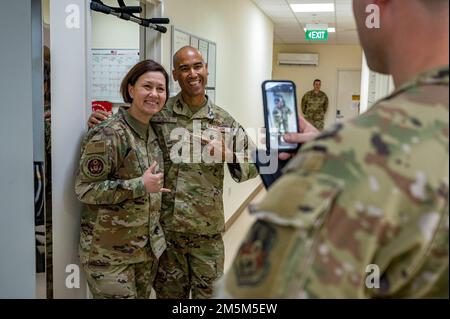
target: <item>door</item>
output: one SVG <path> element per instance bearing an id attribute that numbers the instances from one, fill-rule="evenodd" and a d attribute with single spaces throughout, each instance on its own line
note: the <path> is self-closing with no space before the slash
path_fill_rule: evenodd
<path id="1" fill-rule="evenodd" d="M 43 163 L 43 143 L 40 143 L 43 132 L 42 51 L 41 19 L 40 15 L 41 5 L 40 0 L 3 1 L 0 13 L 0 43 L 2 43 L 0 65 L 0 94 L 2 98 L 0 124 L 0 182 L 0 299 L 31 299 L 36 297 L 36 220 L 34 203 L 34 163 Z"/>
<path id="2" fill-rule="evenodd" d="M 361 75 L 361 70 L 338 70 L 337 104 L 336 107 L 336 122 L 347 120 L 355 117 L 359 115 L 360 111 L 360 97 Z"/>

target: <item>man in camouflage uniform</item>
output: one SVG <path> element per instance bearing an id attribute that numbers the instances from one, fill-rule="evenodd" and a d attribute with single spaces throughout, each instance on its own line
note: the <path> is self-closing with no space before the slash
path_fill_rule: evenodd
<path id="1" fill-rule="evenodd" d="M 212 296 L 213 283 L 223 274 L 224 260 L 224 249 L 222 237 L 224 230 L 223 186 L 224 174 L 224 161 L 227 156 L 227 166 L 235 182 L 242 182 L 258 176 L 256 167 L 250 163 L 246 150 L 252 143 L 245 133 L 243 128 L 225 111 L 214 104 L 205 94 L 208 73 L 206 65 L 200 52 L 193 47 L 184 47 L 175 54 L 173 76 L 179 82 L 182 92 L 170 99 L 164 109 L 152 119 L 153 126 L 162 146 L 164 154 L 165 187 L 171 189 L 171 193 L 163 194 L 161 220 L 168 246 L 161 258 L 155 283 L 157 298 L 189 298 L 190 291 L 193 298 L 208 298 Z M 187 154 L 190 160 L 180 162 L 173 156 L 178 153 L 177 146 L 180 142 L 170 134 L 177 129 L 185 130 L 186 146 L 194 151 Z M 195 149 L 195 143 L 205 139 L 210 139 L 205 132 L 217 133 L 216 144 L 203 145 L 201 149 Z M 210 155 L 219 155 L 219 160 L 211 163 L 203 157 L 199 160 L 199 153 Z M 221 141 L 223 134 L 234 134 L 228 143 Z M 214 145 L 214 149 L 206 150 Z M 203 131 L 203 137 L 199 136 Z"/>
<path id="2" fill-rule="evenodd" d="M 250 208 L 258 220 L 251 229 L 236 258 L 232 268 L 219 287 L 219 296 L 243 298 L 449 298 L 448 268 L 449 260 L 449 192 L 449 132 L 448 1 L 409 0 L 406 7 L 404 1 L 391 1 L 377 2 L 381 7 L 381 29 L 369 29 L 364 25 L 366 8 L 374 0 L 356 0 L 353 5 L 361 41 L 371 68 L 378 72 L 393 75 L 397 88 L 395 92 L 372 107 L 366 114 L 323 133 L 312 143 L 307 143 L 289 165 L 286 173 L 272 189 L 261 203 Z M 406 32 L 417 35 L 415 39 L 405 39 Z"/>
<path id="3" fill-rule="evenodd" d="M 276 96 L 274 100 L 275 106 L 275 107 L 272 113 L 274 119 L 275 125 L 278 131 L 279 137 L 279 143 L 281 143 L 281 137 L 288 132 L 288 129 L 289 117 L 292 113 L 292 112 L 285 104 L 283 97 L 279 96 Z"/>
<path id="4" fill-rule="evenodd" d="M 318 130 L 323 130 L 324 124 L 325 115 L 327 111 L 328 107 L 328 98 L 326 94 L 320 90 L 321 88 L 321 80 L 317 79 L 313 82 L 314 89 L 308 92 L 303 96 L 301 104 L 301 109 L 303 114 L 307 121 L 314 125 Z"/>

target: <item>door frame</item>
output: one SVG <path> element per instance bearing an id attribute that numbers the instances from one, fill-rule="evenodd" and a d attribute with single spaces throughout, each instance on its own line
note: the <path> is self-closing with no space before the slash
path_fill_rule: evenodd
<path id="1" fill-rule="evenodd" d="M 335 123 L 337 122 L 336 117 L 336 113 L 338 109 L 338 104 L 339 84 L 339 72 L 342 71 L 359 71 L 361 74 L 361 78 L 362 76 L 362 71 L 360 67 L 338 67 L 340 68 L 336 68 L 336 81 L 335 92 L 336 92 L 334 104 L 335 104 L 335 113 L 333 117 Z M 361 93 L 361 86 L 360 88 L 360 95 Z M 360 109 L 360 113 L 361 115 L 361 111 Z"/>
<path id="2" fill-rule="evenodd" d="M 142 27 L 140 29 L 140 60 L 151 59 L 161 64 L 162 63 L 163 51 L 162 38 L 161 33 L 151 29 Z M 162 17 L 164 13 L 164 2 L 161 0 L 140 0 L 140 4 L 143 8 L 143 12 L 144 18 Z"/>

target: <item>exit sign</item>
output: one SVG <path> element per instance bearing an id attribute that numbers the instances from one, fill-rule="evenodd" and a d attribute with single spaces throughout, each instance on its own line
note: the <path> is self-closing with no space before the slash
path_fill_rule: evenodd
<path id="1" fill-rule="evenodd" d="M 306 33 L 306 40 L 317 41 L 327 41 L 328 39 L 328 31 L 326 30 L 307 30 Z"/>

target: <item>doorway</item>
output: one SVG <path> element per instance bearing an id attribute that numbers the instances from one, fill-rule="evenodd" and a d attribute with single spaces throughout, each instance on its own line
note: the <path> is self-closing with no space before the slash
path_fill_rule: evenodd
<path id="1" fill-rule="evenodd" d="M 337 83 L 336 122 L 346 121 L 359 115 L 360 113 L 360 97 L 361 75 L 361 70 L 338 70 L 337 76 L 338 78 Z"/>

